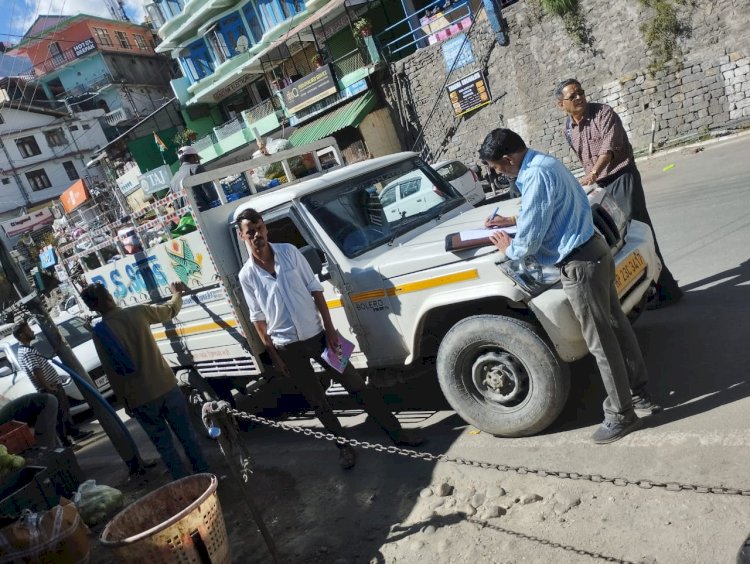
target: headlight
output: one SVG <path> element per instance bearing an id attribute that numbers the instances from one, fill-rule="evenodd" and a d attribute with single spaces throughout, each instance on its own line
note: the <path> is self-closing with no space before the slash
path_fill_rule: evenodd
<path id="1" fill-rule="evenodd" d="M 621 240 L 624 240 L 627 230 L 627 219 L 624 212 L 621 210 L 612 197 L 607 194 L 602 200 L 600 204 L 613 219 L 620 233 Z"/>
<path id="2" fill-rule="evenodd" d="M 552 266 L 543 266 L 531 256 L 519 259 L 507 261 L 499 265 L 500 269 L 526 292 L 532 296 L 536 296 L 560 280 L 560 272 L 559 268 Z"/>

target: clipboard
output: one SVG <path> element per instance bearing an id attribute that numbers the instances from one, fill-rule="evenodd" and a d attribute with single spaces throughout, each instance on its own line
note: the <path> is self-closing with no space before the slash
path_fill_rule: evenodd
<path id="1" fill-rule="evenodd" d="M 489 246 L 493 245 L 488 235 L 495 231 L 502 231 L 508 234 L 511 238 L 515 235 L 517 228 L 514 226 L 510 228 L 487 229 L 463 231 L 447 235 L 445 241 L 445 251 L 454 251 L 477 248 L 485 246 Z"/>

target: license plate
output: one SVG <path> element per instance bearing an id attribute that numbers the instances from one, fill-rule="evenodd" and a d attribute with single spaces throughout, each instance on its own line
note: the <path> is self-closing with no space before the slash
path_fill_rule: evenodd
<path id="1" fill-rule="evenodd" d="M 623 261 L 616 267 L 615 278 L 615 286 L 619 297 L 621 297 L 636 284 L 642 274 L 646 269 L 646 262 L 638 251 L 634 251 Z"/>
<path id="2" fill-rule="evenodd" d="M 98 389 L 106 386 L 108 384 L 108 380 L 107 376 L 101 376 L 95 380 L 95 383 Z"/>

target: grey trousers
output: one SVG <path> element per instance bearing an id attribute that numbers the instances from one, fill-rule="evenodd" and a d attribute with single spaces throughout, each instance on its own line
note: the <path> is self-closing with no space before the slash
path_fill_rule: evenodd
<path id="1" fill-rule="evenodd" d="M 330 369 L 321 356 L 326 345 L 324 334 L 322 333 L 310 339 L 276 347 L 279 354 L 288 367 L 294 384 L 315 412 L 318 419 L 329 432 L 338 436 L 347 436 L 345 431 L 328 402 L 318 376 L 313 369 L 310 360 L 312 358 L 327 370 L 328 374 L 343 385 L 349 393 L 377 424 L 393 439 L 401 429 L 399 421 L 388 408 L 382 397 L 377 391 L 367 387 L 363 379 L 349 363 L 342 374 Z"/>
<path id="2" fill-rule="evenodd" d="M 597 234 L 589 243 L 585 244 L 572 260 L 564 261 L 561 267 L 561 280 L 564 291 L 581 326 L 584 339 L 598 366 L 607 395 L 603 405 L 606 421 L 622 421 L 633 417 L 633 397 L 646 393 L 647 375 L 645 363 L 636 337 L 628 320 L 621 307 L 614 284 L 615 278 L 614 261 L 607 245 Z"/>
<path id="3" fill-rule="evenodd" d="M 652 222 L 647 209 L 645 195 L 640 174 L 636 166 L 632 165 L 611 179 L 604 179 L 596 183 L 601 186 L 611 195 L 617 204 L 629 219 L 633 219 L 645 223 L 651 228 L 654 238 L 655 250 L 662 264 L 662 270 L 656 283 L 661 292 L 670 295 L 679 292 L 678 285 L 672 274 L 667 267 L 660 250 Z"/>

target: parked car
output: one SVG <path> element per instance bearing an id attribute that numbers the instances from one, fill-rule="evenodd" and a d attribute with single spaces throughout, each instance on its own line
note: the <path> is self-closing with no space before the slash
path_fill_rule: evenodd
<path id="1" fill-rule="evenodd" d="M 475 206 L 482 205 L 485 201 L 485 192 L 480 179 L 476 172 L 475 172 L 458 160 L 450 160 L 437 163 L 433 167 L 443 178 L 451 183 L 464 197 L 471 205 Z"/>
<path id="2" fill-rule="evenodd" d="M 60 331 L 68 342 L 76 356 L 93 380 L 101 394 L 106 398 L 112 397 L 113 393 L 94 346 L 91 333 L 82 317 L 63 314 L 55 320 Z M 36 389 L 26 373 L 20 366 L 18 359 L 19 342 L 12 336 L 0 339 L 0 404 L 30 393 L 34 393 Z M 90 409 L 70 376 L 61 369 L 55 366 L 62 379 L 63 385 L 70 402 L 71 414 L 75 415 Z M 32 344 L 43 356 L 52 357 L 54 353 L 53 349 L 42 333 L 38 324 L 30 324 L 36 335 Z"/>

